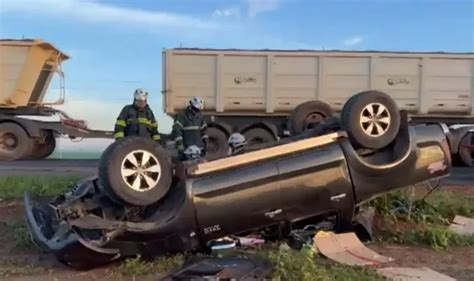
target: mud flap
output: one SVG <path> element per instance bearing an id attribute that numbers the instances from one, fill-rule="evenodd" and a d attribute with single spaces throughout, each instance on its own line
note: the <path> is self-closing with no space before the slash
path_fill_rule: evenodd
<path id="1" fill-rule="evenodd" d="M 97 246 L 91 241 L 87 241 L 82 238 L 65 222 L 55 222 L 56 217 L 51 207 L 39 203 L 27 192 L 24 193 L 24 204 L 26 215 L 26 220 L 30 235 L 34 243 L 41 248 L 54 254 L 60 262 L 77 269 L 86 269 L 102 265 L 117 259 L 121 256 L 118 249 L 101 248 Z"/>

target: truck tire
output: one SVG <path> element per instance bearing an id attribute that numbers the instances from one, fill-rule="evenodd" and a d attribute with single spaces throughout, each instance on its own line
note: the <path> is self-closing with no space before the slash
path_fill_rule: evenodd
<path id="1" fill-rule="evenodd" d="M 206 135 L 209 137 L 208 142 L 208 148 L 206 156 L 206 160 L 214 160 L 219 158 L 226 157 L 229 149 L 228 142 L 228 138 L 226 133 L 222 130 L 216 127 L 208 127 L 205 131 Z"/>
<path id="2" fill-rule="evenodd" d="M 116 203 L 135 206 L 146 206 L 155 203 L 165 196 L 170 187 L 172 178 L 172 169 L 171 162 L 166 151 L 154 141 L 150 139 L 138 137 L 126 137 L 125 139 L 114 142 L 104 151 L 99 163 L 99 186 L 105 193 L 109 197 Z"/>
<path id="3" fill-rule="evenodd" d="M 472 132 L 468 132 L 462 139 L 459 146 L 459 155 L 461 160 L 463 164 L 469 167 L 474 167 L 474 133 Z"/>
<path id="4" fill-rule="evenodd" d="M 353 145 L 359 147 L 363 147 L 373 149 L 378 149 L 386 146 L 394 140 L 398 133 L 400 126 L 400 112 L 395 102 L 391 97 L 384 93 L 376 91 L 366 91 L 357 94 L 348 99 L 343 108 L 341 114 L 341 129 L 346 131 Z"/>
<path id="5" fill-rule="evenodd" d="M 305 131 L 305 130 L 313 128 L 323 120 L 334 115 L 334 111 L 329 104 L 325 103 L 321 101 L 309 101 L 299 105 L 292 111 L 290 119 L 290 125 L 294 134 L 299 134 Z"/>
<path id="6" fill-rule="evenodd" d="M 0 123 L 0 160 L 12 161 L 26 158 L 32 150 L 34 143 L 25 130 L 20 126 L 14 123 L 9 122 L 5 123 Z"/>
<path id="7" fill-rule="evenodd" d="M 48 157 L 53 153 L 56 148 L 56 139 L 53 132 L 49 130 L 46 134 L 46 138 L 44 143 L 35 143 L 34 147 L 31 153 L 29 158 L 37 160 L 38 159 L 44 159 Z"/>
<path id="8" fill-rule="evenodd" d="M 277 140 L 276 139 L 273 134 L 269 131 L 265 129 L 261 128 L 253 128 L 244 132 L 243 134 L 246 140 L 249 147 L 254 146 L 252 145 L 268 144 L 272 143 Z"/>

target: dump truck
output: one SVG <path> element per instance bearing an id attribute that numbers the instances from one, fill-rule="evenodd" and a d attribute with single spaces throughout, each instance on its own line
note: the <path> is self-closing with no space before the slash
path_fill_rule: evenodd
<path id="1" fill-rule="evenodd" d="M 299 133 L 313 127 L 329 116 L 340 114 L 346 101 L 355 94 L 366 91 L 373 91 L 385 93 L 392 97 L 400 109 L 408 112 L 412 124 L 440 122 L 450 125 L 467 125 L 455 129 L 459 137 L 452 149 L 453 155 L 461 157 L 463 162 L 470 166 L 474 165 L 472 145 L 474 141 L 474 69 L 474 53 L 410 52 L 357 51 L 251 50 L 179 48 L 162 50 L 162 75 L 163 111 L 172 117 L 187 106 L 188 100 L 193 96 L 201 96 L 205 101 L 205 114 L 209 125 L 208 134 L 210 138 L 209 153 L 218 157 L 225 155 L 228 149 L 226 141 L 229 135 L 235 132 L 243 133 L 249 143 L 266 143 Z"/>
<path id="2" fill-rule="evenodd" d="M 89 129 L 85 121 L 73 119 L 65 112 L 54 108 L 54 106 L 64 104 L 65 100 L 64 75 L 61 68 L 61 63 L 70 57 L 56 48 L 51 44 L 39 39 L 24 39 L 20 40 L 2 39 L 0 43 L 0 160 L 41 159 L 45 158 L 52 154 L 56 147 L 56 137 L 64 135 L 72 139 L 91 138 L 110 138 L 114 136 L 112 132 Z M 54 75 L 58 75 L 60 82 L 60 93 L 58 99 L 53 102 L 45 102 L 45 97 L 50 83 Z M 42 121 L 37 119 L 59 115 L 59 121 Z"/>

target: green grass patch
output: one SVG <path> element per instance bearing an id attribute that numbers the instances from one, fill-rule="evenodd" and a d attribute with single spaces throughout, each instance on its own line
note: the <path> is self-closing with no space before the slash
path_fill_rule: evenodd
<path id="1" fill-rule="evenodd" d="M 5 278 L 17 276 L 29 276 L 37 274 L 42 274 L 47 272 L 47 269 L 43 267 L 40 267 L 29 264 L 21 263 L 23 262 L 9 261 L 0 261 L 0 276 L 1 278 Z"/>
<path id="2" fill-rule="evenodd" d="M 438 250 L 445 250 L 451 247 L 455 247 L 474 246 L 474 235 L 460 235 L 450 230 L 448 226 L 456 215 L 460 215 L 468 217 L 474 217 L 474 197 L 461 193 L 442 191 L 435 191 L 423 201 L 423 193 L 416 189 L 406 189 L 389 193 L 374 200 L 368 203 L 369 206 L 375 207 L 377 216 L 381 218 L 376 226 L 382 241 L 386 241 L 405 244 L 420 245 L 426 245 Z"/>
<path id="3" fill-rule="evenodd" d="M 1 230 L 0 235 L 2 235 L 2 241 L 12 241 L 13 250 L 29 250 L 35 248 L 35 246 L 31 240 L 29 232 L 25 224 L 20 222 L 10 223 L 0 222 L 0 226 Z"/>
<path id="4" fill-rule="evenodd" d="M 335 264 L 319 256 L 316 250 L 309 245 L 304 246 L 302 250 L 298 251 L 289 248 L 286 244 L 282 244 L 278 249 L 260 253 L 260 255 L 269 260 L 273 267 L 272 276 L 272 280 L 290 280 L 313 281 L 328 281 L 358 280 L 365 281 L 386 280 L 383 276 L 379 275 L 375 270 L 366 267 L 346 266 Z"/>
<path id="5" fill-rule="evenodd" d="M 113 275 L 118 276 L 140 276 L 151 275 L 161 273 L 166 273 L 178 269 L 183 266 L 185 260 L 184 255 L 179 255 L 162 257 L 152 260 L 145 260 L 138 256 L 135 258 L 131 258 L 124 261 L 117 267 L 113 271 Z"/>
<path id="6" fill-rule="evenodd" d="M 456 233 L 452 231 L 448 228 L 444 226 L 430 226 L 423 230 L 412 230 L 402 233 L 399 239 L 400 242 L 409 244 L 418 245 L 427 245 L 437 250 L 445 250 L 452 247 L 459 247 L 474 246 L 474 235 L 463 235 Z"/>
<path id="7" fill-rule="evenodd" d="M 372 201 L 368 205 L 375 207 L 378 214 L 396 220 L 410 221 L 420 223 L 430 223 L 447 225 L 453 219 L 455 215 L 460 215 L 468 217 L 474 217 L 474 198 L 461 193 L 442 191 L 435 191 L 424 200 L 420 195 L 415 195 L 409 190 L 400 190 L 386 194 Z"/>
<path id="8" fill-rule="evenodd" d="M 81 177 L 69 176 L 10 176 L 8 177 L 0 178 L 0 200 L 17 200 L 22 199 L 25 191 L 29 191 L 39 195 L 50 196 L 54 196 L 59 194 L 74 184 Z"/>

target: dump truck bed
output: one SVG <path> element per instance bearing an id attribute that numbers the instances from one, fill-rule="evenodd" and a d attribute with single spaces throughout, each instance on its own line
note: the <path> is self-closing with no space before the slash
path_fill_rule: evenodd
<path id="1" fill-rule="evenodd" d="M 31 40 L 0 40 L 0 109 L 9 108 L 21 108 L 29 106 L 36 106 L 41 105 L 54 72 L 58 70 L 61 62 L 69 58 L 68 56 L 57 49 L 49 43 L 39 40 Z"/>
<path id="2" fill-rule="evenodd" d="M 163 73 L 164 109 L 166 113 L 172 115 L 185 107 L 189 99 L 196 94 L 206 100 L 205 108 L 207 112 L 218 115 L 288 115 L 295 107 L 304 102 L 312 100 L 320 100 L 329 104 L 337 111 L 341 110 L 346 100 L 355 93 L 367 90 L 378 90 L 389 94 L 396 102 L 400 109 L 406 110 L 416 115 L 451 115 L 470 116 L 474 115 L 474 53 L 435 53 L 326 51 L 231 50 L 193 49 L 168 49 L 163 52 Z"/>

